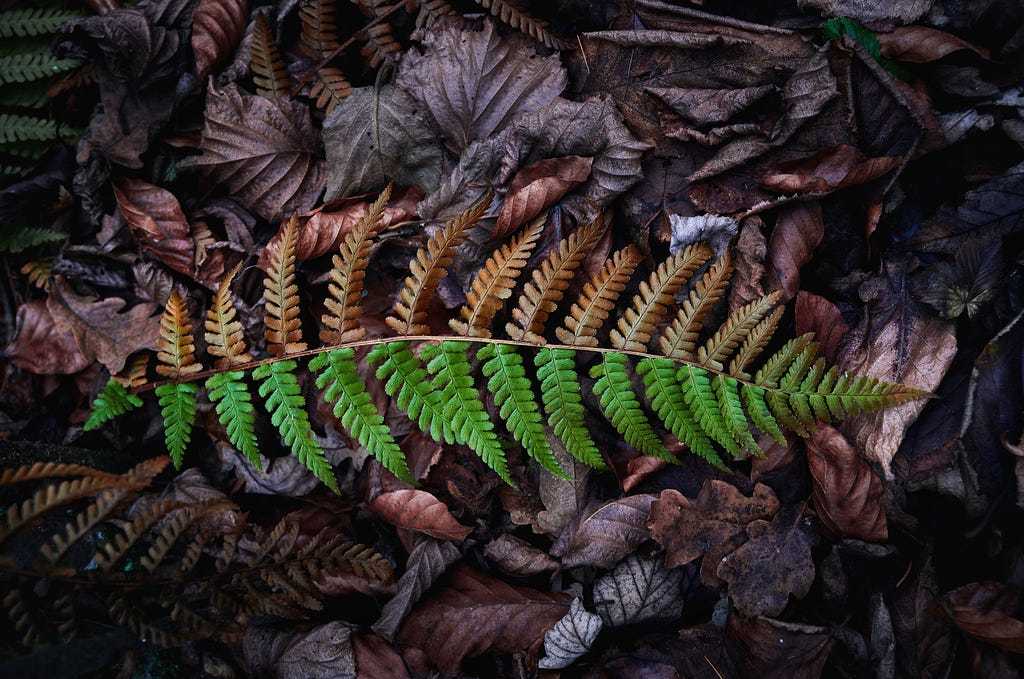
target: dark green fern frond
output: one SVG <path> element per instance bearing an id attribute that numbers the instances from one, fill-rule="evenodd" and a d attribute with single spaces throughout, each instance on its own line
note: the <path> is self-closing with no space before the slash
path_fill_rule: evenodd
<path id="1" fill-rule="evenodd" d="M 324 391 L 324 399 L 333 405 L 335 415 L 355 439 L 397 477 L 410 483 L 414 483 L 403 453 L 394 439 L 382 416 L 378 413 L 366 388 L 358 375 L 354 348 L 343 348 L 319 354 L 309 363 L 309 368 L 317 374 L 316 385 Z"/>
<path id="2" fill-rule="evenodd" d="M 554 456 L 544 432 L 542 420 L 535 401 L 531 384 L 522 365 L 522 358 L 513 346 L 505 344 L 486 344 L 477 352 L 477 359 L 484 361 L 481 369 L 484 376 L 488 378 L 487 387 L 493 395 L 501 417 L 506 423 L 509 430 L 530 456 L 537 460 L 545 469 L 559 476 L 565 476 Z"/>
<path id="3" fill-rule="evenodd" d="M 637 372 L 643 377 L 647 395 L 652 407 L 665 427 L 670 431 L 693 452 L 720 469 L 725 467 L 711 440 L 697 422 L 686 402 L 685 393 L 677 377 L 679 365 L 669 358 L 641 358 L 637 366 Z"/>
<path id="4" fill-rule="evenodd" d="M 5 232 L 0 237 L 0 252 L 7 252 L 18 254 L 28 249 L 48 243 L 64 241 L 68 238 L 68 234 L 50 229 L 34 227 L 5 226 Z"/>
<path id="5" fill-rule="evenodd" d="M 396 399 L 396 403 L 420 429 L 439 442 L 455 443 L 455 438 L 450 421 L 444 417 L 442 394 L 433 388 L 421 361 L 411 352 L 408 341 L 390 341 L 375 346 L 367 356 L 367 361 L 372 365 L 380 364 L 376 371 L 376 377 L 384 383 L 385 392 Z"/>
<path id="6" fill-rule="evenodd" d="M 183 382 L 181 383 L 165 383 L 158 386 L 156 390 L 164 425 L 166 447 L 176 468 L 180 469 L 187 446 L 191 439 L 191 430 L 196 414 L 196 394 L 199 387 L 194 383 Z"/>
<path id="7" fill-rule="evenodd" d="M 542 401 L 550 425 L 555 433 L 562 441 L 568 452 L 583 463 L 602 470 L 607 467 L 585 424 L 584 417 L 585 409 L 582 403 L 581 387 L 575 363 L 576 351 L 570 349 L 541 347 L 536 353 L 534 362 L 541 385 Z"/>
<path id="8" fill-rule="evenodd" d="M 12 114 L 0 114 L 0 143 L 5 144 L 20 142 L 52 142 L 57 140 L 76 136 L 77 132 L 66 128 L 62 128 L 60 124 L 53 120 L 31 116 Z M 38 149 L 33 149 L 28 152 L 30 156 L 37 155 Z M 6 153 L 12 149 L 4 149 Z"/>
<path id="9" fill-rule="evenodd" d="M 90 431 L 117 417 L 143 405 L 141 398 L 127 392 L 124 386 L 114 379 L 109 379 L 102 392 L 98 394 L 92 405 L 92 411 L 84 426 L 85 431 Z"/>
<path id="10" fill-rule="evenodd" d="M 220 421 L 225 427 L 230 443 L 244 455 L 257 470 L 262 470 L 262 464 L 255 432 L 255 415 L 248 386 L 244 380 L 245 372 L 236 370 L 210 375 L 205 384 L 210 400 L 214 405 Z"/>
<path id="11" fill-rule="evenodd" d="M 591 368 L 590 375 L 597 380 L 594 386 L 594 390 L 607 417 L 629 444 L 644 454 L 661 459 L 673 462 L 677 460 L 670 454 L 654 431 L 634 392 L 627 364 L 629 359 L 626 355 L 615 353 L 603 353 L 600 362 Z"/>
<path id="12" fill-rule="evenodd" d="M 52 34 L 65 22 L 85 16 L 78 12 L 54 8 L 39 8 L 37 9 L 23 9 L 0 12 L 0 38 L 27 37 L 42 36 Z"/>
<path id="13" fill-rule="evenodd" d="M 12 83 L 25 83 L 50 77 L 73 69 L 81 65 L 81 61 L 73 59 L 58 59 L 48 50 L 15 54 L 7 56 L 0 56 L 0 86 Z"/>

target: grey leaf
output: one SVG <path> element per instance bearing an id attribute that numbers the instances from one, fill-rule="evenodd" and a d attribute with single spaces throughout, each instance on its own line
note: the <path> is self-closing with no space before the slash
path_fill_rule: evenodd
<path id="1" fill-rule="evenodd" d="M 511 575 L 524 576 L 529 576 L 558 569 L 558 563 L 542 550 L 531 545 L 525 541 L 507 534 L 503 534 L 486 545 L 484 549 L 484 556 L 496 565 L 500 570 Z"/>
<path id="2" fill-rule="evenodd" d="M 595 608 L 605 623 L 612 627 L 620 627 L 645 621 L 674 619 L 681 614 L 684 602 L 680 586 L 683 574 L 679 569 L 665 569 L 660 558 L 646 559 L 633 554 L 618 564 L 613 571 L 599 579 L 594 586 Z"/>
<path id="3" fill-rule="evenodd" d="M 460 558 L 460 552 L 451 542 L 439 540 L 423 535 L 418 535 L 416 544 L 410 553 L 405 573 L 399 579 L 397 593 L 382 607 L 381 616 L 371 627 L 376 633 L 388 639 L 393 639 L 406 616 L 423 595 L 444 572 L 449 565 Z"/>
<path id="4" fill-rule="evenodd" d="M 501 164 L 507 134 L 506 130 L 501 130 L 490 138 L 472 143 L 464 150 L 454 170 L 445 174 L 436 190 L 421 201 L 416 208 L 423 219 L 436 218 L 447 219 L 453 217 L 479 202 L 488 191 L 487 186 L 493 183 Z"/>
<path id="5" fill-rule="evenodd" d="M 765 96 L 775 88 L 769 85 L 733 89 L 727 88 L 720 89 L 702 88 L 675 88 L 647 87 L 647 91 L 657 96 L 683 118 L 696 125 L 717 124 L 725 123 L 738 113 Z"/>
<path id="6" fill-rule="evenodd" d="M 587 652 L 603 627 L 601 617 L 586 610 L 578 597 L 571 604 L 569 612 L 546 633 L 544 639 L 545 657 L 540 660 L 538 667 L 542 669 L 561 669 L 569 666 Z"/>
<path id="7" fill-rule="evenodd" d="M 689 217 L 675 214 L 669 215 L 671 227 L 671 235 L 670 252 L 674 253 L 694 243 L 702 241 L 707 242 L 718 258 L 723 256 L 731 241 L 738 234 L 739 224 L 730 217 L 708 214 Z"/>
<path id="8" fill-rule="evenodd" d="M 582 519 L 569 541 L 562 563 L 565 568 L 586 565 L 609 568 L 634 550 L 651 536 L 647 525 L 651 506 L 657 498 L 653 495 L 639 494 L 607 502 Z"/>
<path id="9" fill-rule="evenodd" d="M 281 656 L 276 663 L 277 677 L 281 679 L 355 679 L 357 675 L 351 635 L 355 627 L 340 621 L 334 621 L 315 628 L 294 642 Z"/>

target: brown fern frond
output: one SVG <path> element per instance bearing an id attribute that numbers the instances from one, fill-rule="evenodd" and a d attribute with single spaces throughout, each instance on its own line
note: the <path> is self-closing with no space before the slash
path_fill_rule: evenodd
<path id="1" fill-rule="evenodd" d="M 299 12 L 301 25 L 300 40 L 300 50 L 308 57 L 318 60 L 341 47 L 337 37 L 336 5 L 334 0 L 302 0 L 299 7 Z"/>
<path id="2" fill-rule="evenodd" d="M 250 61 L 250 66 L 257 92 L 261 96 L 272 99 L 287 97 L 290 92 L 290 78 L 271 30 L 265 14 L 257 12 L 252 33 Z"/>
<path id="3" fill-rule="evenodd" d="M 130 630 L 140 639 L 164 648 L 169 648 L 181 645 L 188 641 L 187 637 L 174 631 L 157 626 L 148 621 L 149 616 L 146 611 L 137 606 L 126 596 L 115 596 L 110 604 L 109 614 L 122 626 Z"/>
<path id="4" fill-rule="evenodd" d="M 50 565 L 56 566 L 71 547 L 98 524 L 106 519 L 117 506 L 128 494 L 127 489 L 113 489 L 101 492 L 93 503 L 76 515 L 73 521 L 66 524 L 63 533 L 58 533 L 51 537 L 51 543 L 43 546 L 40 551 Z"/>
<path id="5" fill-rule="evenodd" d="M 733 269 L 728 251 L 705 273 L 681 305 L 674 320 L 665 330 L 659 341 L 660 350 L 667 357 L 686 360 L 692 359 L 696 343 L 705 321 L 722 298 L 729 284 Z"/>
<path id="6" fill-rule="evenodd" d="M 511 338 L 540 344 L 544 343 L 543 332 L 549 314 L 554 311 L 574 277 L 575 272 L 607 229 L 609 222 L 605 214 L 570 234 L 556 247 L 538 270 L 534 270 L 531 281 L 526 284 L 515 308 L 512 313 L 515 323 L 506 323 L 506 330 Z"/>
<path id="7" fill-rule="evenodd" d="M 741 380 L 748 381 L 752 379 L 747 369 L 760 354 L 771 339 L 784 312 L 784 307 L 778 307 L 752 329 L 729 365 L 729 374 Z"/>
<path id="8" fill-rule="evenodd" d="M 161 321 L 160 346 L 157 357 L 161 364 L 156 367 L 157 374 L 174 379 L 186 376 L 202 370 L 202 366 L 195 361 L 195 345 L 187 306 L 184 298 L 174 289 L 169 298 Z"/>
<path id="9" fill-rule="evenodd" d="M 219 514 L 236 510 L 237 506 L 226 500 L 211 500 L 204 502 L 191 504 L 180 509 L 165 524 L 145 555 L 140 558 L 140 565 L 150 573 L 154 572 L 161 564 L 175 542 L 184 534 L 187 529 L 200 520 L 214 514 Z"/>
<path id="10" fill-rule="evenodd" d="M 694 271 L 706 262 L 713 254 L 707 244 L 699 243 L 688 246 L 663 262 L 650 276 L 648 281 L 640 283 L 640 291 L 634 298 L 632 305 L 619 320 L 617 329 L 612 329 L 610 335 L 613 346 L 621 350 L 644 352 L 656 325 L 664 318 L 676 292 L 689 281 Z"/>
<path id="11" fill-rule="evenodd" d="M 732 313 L 725 321 L 697 352 L 697 364 L 721 372 L 724 368 L 723 362 L 729 358 L 740 344 L 769 313 L 779 297 L 777 292 L 751 302 Z"/>
<path id="12" fill-rule="evenodd" d="M 220 283 L 208 313 L 205 323 L 207 350 L 210 354 L 220 357 L 214 364 L 218 370 L 225 370 L 234 365 L 251 361 L 251 356 L 247 353 L 243 328 L 237 317 L 237 312 L 231 297 L 231 284 L 241 267 L 241 262 L 229 272 Z"/>
<path id="13" fill-rule="evenodd" d="M 429 239 L 426 249 L 420 248 L 410 264 L 411 276 L 406 278 L 405 285 L 394 307 L 395 316 L 386 317 L 386 324 L 400 334 L 428 334 L 431 328 L 427 323 L 427 308 L 432 300 L 439 284 L 446 274 L 457 248 L 467 237 L 469 228 L 474 225 L 483 217 L 490 205 L 494 194 L 489 194 L 485 199 L 447 222 L 444 228 Z"/>
<path id="14" fill-rule="evenodd" d="M 421 0 L 419 3 L 419 10 L 416 16 L 416 24 L 417 28 L 428 28 L 434 24 L 440 17 L 453 12 L 454 10 L 446 0 Z"/>
<path id="15" fill-rule="evenodd" d="M 353 89 L 350 83 L 339 68 L 332 66 L 325 66 L 316 70 L 313 75 L 314 79 L 310 91 L 310 98 L 314 99 L 316 107 L 330 113 L 338 104 L 352 93 Z"/>
<path id="16" fill-rule="evenodd" d="M 395 61 L 398 55 L 402 52 L 402 48 L 395 38 L 390 24 L 386 21 L 381 21 L 364 29 L 361 34 L 365 39 L 366 43 L 361 50 L 361 54 L 365 57 L 369 68 L 375 68 L 385 61 Z M 355 0 L 356 3 L 365 14 L 372 19 L 376 19 L 380 17 L 387 11 L 391 9 L 390 5 L 382 0 Z"/>
<path id="17" fill-rule="evenodd" d="M 517 6 L 510 0 L 473 0 L 478 4 L 490 10 L 492 15 L 511 26 L 529 35 L 546 46 L 556 49 L 564 48 L 564 42 L 550 33 L 547 29 L 547 23 L 536 18 Z"/>
<path id="18" fill-rule="evenodd" d="M 28 481 L 74 476 L 88 476 L 113 480 L 120 479 L 120 475 L 96 470 L 82 465 L 50 462 L 37 462 L 31 465 L 4 469 L 0 474 L 0 487 Z"/>
<path id="19" fill-rule="evenodd" d="M 320 339 L 324 344 L 333 345 L 362 339 L 366 331 L 358 325 L 362 314 L 361 300 L 366 270 L 369 259 L 371 242 L 383 228 L 383 217 L 385 208 L 390 198 L 392 188 L 390 184 L 368 208 L 340 245 L 339 252 L 332 257 L 333 266 L 329 274 L 330 281 L 329 288 L 330 297 L 324 301 L 327 312 L 323 314 Z"/>
<path id="20" fill-rule="evenodd" d="M 556 329 L 556 335 L 563 344 L 579 346 L 598 346 L 597 332 L 606 320 L 634 269 L 642 259 L 638 251 L 634 246 L 630 245 L 622 250 L 616 252 L 606 262 L 604 268 L 585 285 L 577 302 L 573 304 L 568 315 L 563 322 L 564 326 Z"/>
<path id="21" fill-rule="evenodd" d="M 19 270 L 21 274 L 27 276 L 30 284 L 45 291 L 50 291 L 50 277 L 52 273 L 55 258 L 51 257 L 44 257 L 38 259 L 32 260 L 24 264 Z"/>
<path id="22" fill-rule="evenodd" d="M 41 633 L 42 626 L 39 617 L 38 607 L 31 601 L 26 601 L 26 594 L 21 587 L 15 586 L 4 597 L 2 603 L 7 612 L 7 616 L 14 627 L 14 631 L 18 634 L 22 644 L 26 648 L 35 648 L 45 642 Z"/>
<path id="23" fill-rule="evenodd" d="M 299 316 L 300 311 L 297 285 L 295 283 L 295 252 L 298 240 L 297 215 L 293 214 L 284 229 L 270 258 L 270 264 L 264 279 L 265 322 L 265 336 L 267 340 L 269 353 L 275 357 L 306 350 L 307 345 L 303 342 Z"/>
<path id="24" fill-rule="evenodd" d="M 215 621 L 204 617 L 183 602 L 179 600 L 174 605 L 169 616 L 178 626 L 185 636 L 196 639 L 207 638 L 215 638 L 223 640 L 227 640 L 231 638 L 232 633 L 237 636 L 243 632 L 237 626 L 224 624 L 224 620 L 219 618 Z"/>
<path id="25" fill-rule="evenodd" d="M 121 532 L 115 535 L 109 540 L 97 548 L 93 560 L 102 571 L 108 571 L 119 561 L 123 558 L 132 547 L 151 527 L 174 511 L 182 507 L 181 502 L 171 499 L 166 499 L 151 504 L 143 509 L 131 522 L 123 526 Z"/>
<path id="26" fill-rule="evenodd" d="M 129 358 L 124 369 L 118 374 L 111 377 L 120 383 L 127 389 L 139 388 L 148 382 L 146 373 L 148 368 L 150 356 L 150 352 L 141 352 Z"/>
<path id="27" fill-rule="evenodd" d="M 487 260 L 474 279 L 467 295 L 467 302 L 460 311 L 463 320 L 451 319 L 448 324 L 457 334 L 475 337 L 491 337 L 490 327 L 496 314 L 511 295 L 517 279 L 530 256 L 542 232 L 547 216 L 545 212 L 514 237 L 511 243 L 503 245 Z"/>

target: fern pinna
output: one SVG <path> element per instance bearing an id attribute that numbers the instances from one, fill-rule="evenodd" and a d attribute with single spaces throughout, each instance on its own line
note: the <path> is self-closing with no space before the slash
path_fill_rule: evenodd
<path id="1" fill-rule="evenodd" d="M 234 270 L 222 283 L 207 314 L 205 342 L 218 361 L 208 374 L 195 362 L 191 327 L 183 300 L 172 294 L 163 321 L 159 373 L 170 379 L 157 386 L 169 448 L 176 464 L 181 462 L 195 414 L 196 379 L 205 374 L 207 392 L 231 442 L 257 466 L 260 462 L 249 374 L 286 445 L 329 487 L 337 488 L 333 473 L 313 433 L 299 382 L 298 358 L 313 355 L 308 365 L 328 404 L 353 438 L 399 478 L 414 482 L 403 454 L 358 371 L 356 348 L 371 345 L 367 358 L 386 392 L 421 430 L 438 441 L 467 445 L 507 483 L 513 483 L 502 428 L 548 472 L 563 475 L 552 449 L 552 434 L 577 460 L 597 468 L 607 466 L 587 424 L 586 390 L 592 391 L 609 423 L 640 453 L 674 461 L 662 438 L 666 430 L 710 464 L 724 468 L 723 451 L 733 460 L 761 453 L 754 434 L 761 431 L 782 443 L 784 428 L 806 436 L 818 423 L 926 396 L 921 390 L 868 377 L 855 377 L 825 364 L 810 334 L 791 340 L 755 368 L 782 315 L 775 293 L 754 301 L 730 314 L 716 329 L 704 327 L 727 288 L 733 267 L 727 255 L 713 263 L 711 249 L 699 242 L 676 252 L 652 271 L 620 313 L 614 327 L 606 327 L 641 258 L 633 245 L 614 253 L 582 288 L 557 327 L 551 322 L 584 261 L 608 227 L 602 219 L 581 227 L 555 246 L 532 273 L 508 316 L 507 339 L 492 338 L 493 328 L 542 235 L 544 216 L 529 224 L 491 255 L 469 286 L 466 303 L 449 323 L 454 335 L 433 336 L 427 317 L 436 292 L 469 232 L 489 211 L 490 198 L 444 224 L 417 253 L 387 324 L 398 336 L 367 340 L 360 324 L 363 283 L 372 242 L 381 230 L 387 190 L 369 208 L 334 256 L 320 338 L 327 346 L 309 351 L 303 341 L 295 276 L 296 219 L 284 226 L 265 278 L 265 334 L 271 358 L 252 362 L 229 294 Z M 95 401 L 89 429 L 140 405 L 138 379 L 129 387 L 113 379 Z M 490 413 L 480 393 L 484 387 L 493 397 L 496 413 Z M 580 377 L 584 359 L 591 364 L 588 381 Z M 610 346 L 600 346 L 606 330 Z"/>

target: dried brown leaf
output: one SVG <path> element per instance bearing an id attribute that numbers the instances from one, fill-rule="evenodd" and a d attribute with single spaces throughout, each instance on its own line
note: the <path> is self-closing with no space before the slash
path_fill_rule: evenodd
<path id="1" fill-rule="evenodd" d="M 649 87 L 645 89 L 659 98 L 686 120 L 696 125 L 721 124 L 727 122 L 736 114 L 744 110 L 774 90 L 770 84 L 750 87 L 712 89 L 714 88 L 677 88 Z"/>
<path id="2" fill-rule="evenodd" d="M 132 234 L 142 247 L 144 252 L 150 252 L 159 260 L 176 271 L 189 275 L 194 274 L 195 244 L 191 236 L 191 229 L 177 199 L 170 191 L 141 180 L 122 176 L 112 184 L 118 204 Z"/>
<path id="3" fill-rule="evenodd" d="M 191 42 L 195 58 L 196 73 L 201 82 L 205 81 L 213 67 L 231 56 L 244 34 L 248 16 L 248 0 L 200 0 L 193 17 Z"/>
<path id="4" fill-rule="evenodd" d="M 356 658 L 351 636 L 356 627 L 341 621 L 332 621 L 304 633 L 274 631 L 268 628 L 250 628 L 243 643 L 243 652 L 248 670 L 263 675 L 272 675 L 281 679 L 357 679 Z"/>
<path id="5" fill-rule="evenodd" d="M 796 337 L 812 331 L 819 346 L 819 352 L 831 364 L 836 363 L 840 343 L 850 329 L 837 306 L 823 297 L 801 290 L 796 294 L 795 315 Z"/>
<path id="6" fill-rule="evenodd" d="M 780 163 L 774 166 L 771 172 L 762 178 L 761 184 L 771 190 L 783 193 L 827 193 L 838 189 L 869 182 L 897 167 L 903 160 L 898 157 L 886 157 L 866 158 L 860 150 L 848 144 L 841 144 L 828 148 L 822 149 L 810 156 Z"/>
<path id="7" fill-rule="evenodd" d="M 819 679 L 835 641 L 827 628 L 759 617 L 750 618 L 730 614 L 727 630 L 727 643 L 732 646 L 730 655 L 737 664 L 738 672 L 736 676 L 762 677 L 768 679 Z"/>
<path id="8" fill-rule="evenodd" d="M 493 238 L 502 238 L 556 203 L 568 192 L 581 185 L 588 179 L 593 161 L 592 157 L 572 156 L 566 156 L 542 160 L 522 168 L 513 179 L 501 208 L 492 234 Z"/>
<path id="9" fill-rule="evenodd" d="M 642 494 L 626 497 L 606 503 L 582 519 L 569 542 L 565 555 L 561 559 L 563 567 L 574 567 L 586 565 L 602 568 L 609 568 L 629 554 L 650 537 L 650 532 L 647 526 L 648 518 L 655 495 Z"/>
<path id="10" fill-rule="evenodd" d="M 888 540 L 888 534 L 884 502 L 884 490 L 880 479 L 840 432 L 828 425 L 822 424 L 806 441 L 808 466 L 813 479 L 812 497 L 819 520 L 828 529 L 837 535 L 878 542 Z"/>
<path id="11" fill-rule="evenodd" d="M 373 631 L 387 639 L 393 639 L 405 618 L 415 605 L 449 566 L 461 557 L 459 549 L 449 542 L 432 538 L 428 536 L 419 536 L 408 558 L 405 571 L 399 579 L 396 594 L 382 607 L 380 617 L 372 626 Z"/>
<path id="12" fill-rule="evenodd" d="M 994 582 L 968 584 L 948 593 L 945 598 L 944 612 L 960 630 L 973 638 L 1017 654 L 1024 654 L 1024 622 L 1013 616 L 1018 613 L 1020 606 L 1020 595 L 1014 588 Z"/>
<path id="13" fill-rule="evenodd" d="M 562 594 L 550 593 L 514 586 L 463 565 L 456 568 L 445 576 L 430 596 L 419 605 L 407 619 L 398 636 L 399 644 L 421 649 L 444 674 L 457 674 L 464 659 L 487 653 L 519 652 L 533 648 L 541 642 L 544 632 L 555 624 L 569 609 L 570 597 Z"/>
<path id="14" fill-rule="evenodd" d="M 815 202 L 785 206 L 781 209 L 768 246 L 765 283 L 766 291 L 780 290 L 783 294 L 782 302 L 792 299 L 799 289 L 800 269 L 810 261 L 816 249 L 823 239 L 824 229 L 820 205 Z"/>
<path id="15" fill-rule="evenodd" d="M 951 53 L 962 50 L 970 50 L 985 58 L 989 58 L 989 50 L 965 41 L 953 35 L 936 29 L 918 25 L 896 27 L 892 32 L 876 34 L 880 46 L 882 56 L 889 59 L 913 63 L 925 63 L 937 60 Z"/>
<path id="16" fill-rule="evenodd" d="M 484 555 L 502 571 L 508 574 L 523 577 L 535 575 L 557 569 L 559 563 L 542 550 L 517 537 L 507 534 L 502 534 L 487 544 L 483 551 Z"/>
<path id="17" fill-rule="evenodd" d="M 621 627 L 646 621 L 673 620 L 680 615 L 684 604 L 681 587 L 683 573 L 680 569 L 667 569 L 659 558 L 645 558 L 633 553 L 621 562 L 609 573 L 598 579 L 594 586 L 595 609 L 605 623 L 612 627 Z"/>
<path id="18" fill-rule="evenodd" d="M 449 511 L 445 504 L 428 492 L 415 489 L 406 489 L 382 493 L 369 503 L 368 508 L 383 519 L 396 526 L 427 534 L 442 540 L 462 541 L 473 529 L 460 524 Z"/>
<path id="19" fill-rule="evenodd" d="M 36 300 L 20 305 L 17 310 L 16 323 L 17 332 L 12 342 L 5 348 L 3 355 L 18 367 L 40 375 L 72 374 L 82 371 L 90 365 L 91 360 L 81 352 L 71 332 L 59 332 L 45 300 Z"/>
<path id="20" fill-rule="evenodd" d="M 398 650 L 395 645 L 375 635 L 365 635 L 359 634 L 352 637 L 359 679 L 410 679 L 410 677 L 423 677 L 429 675 L 429 668 L 424 654 L 416 649 L 409 648 Z"/>
<path id="21" fill-rule="evenodd" d="M 846 17 L 864 24 L 909 24 L 922 17 L 933 4 L 935 0 L 799 0 L 798 5 L 805 9 L 809 8 L 819 11 L 825 18 Z"/>

